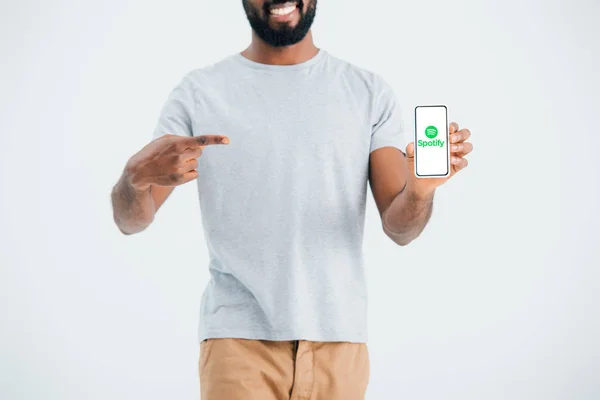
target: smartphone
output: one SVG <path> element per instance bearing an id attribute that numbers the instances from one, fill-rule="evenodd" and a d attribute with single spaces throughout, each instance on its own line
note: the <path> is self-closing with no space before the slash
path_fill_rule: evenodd
<path id="1" fill-rule="evenodd" d="M 419 178 L 437 178 L 449 176 L 450 170 L 450 159 L 447 108 L 445 105 L 422 105 L 415 107 L 415 175 Z"/>

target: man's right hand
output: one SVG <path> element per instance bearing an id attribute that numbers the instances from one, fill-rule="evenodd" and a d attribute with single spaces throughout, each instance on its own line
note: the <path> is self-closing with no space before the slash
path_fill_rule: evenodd
<path id="1" fill-rule="evenodd" d="M 130 185 L 137 190 L 142 191 L 148 189 L 151 185 L 166 186 L 174 187 L 188 182 L 197 178 L 198 174 L 196 169 L 198 165 L 197 158 L 201 156 L 203 148 L 208 145 L 221 144 L 228 144 L 229 140 L 226 136 L 216 135 L 204 135 L 192 137 L 188 137 L 166 134 L 151 142 L 130 158 L 125 169 Z"/>

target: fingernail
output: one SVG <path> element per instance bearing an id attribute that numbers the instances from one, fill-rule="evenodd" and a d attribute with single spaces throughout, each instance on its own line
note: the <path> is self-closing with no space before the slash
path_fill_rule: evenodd
<path id="1" fill-rule="evenodd" d="M 227 144 L 229 143 L 229 139 L 227 138 L 223 138 L 222 141 L 222 143 Z"/>
<path id="2" fill-rule="evenodd" d="M 457 145 L 452 145 L 451 147 L 451 151 L 453 152 L 457 152 L 459 148 L 459 146 Z"/>

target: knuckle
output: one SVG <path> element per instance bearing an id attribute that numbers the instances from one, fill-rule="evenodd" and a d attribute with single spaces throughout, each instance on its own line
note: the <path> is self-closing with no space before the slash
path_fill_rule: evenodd
<path id="1" fill-rule="evenodd" d="M 170 142 L 171 148 L 173 149 L 177 149 L 181 148 L 182 144 L 181 137 L 177 136 L 172 136 Z"/>
<path id="2" fill-rule="evenodd" d="M 208 143 L 208 138 L 205 136 L 199 136 L 197 139 L 197 140 L 200 145 L 204 145 Z"/>
<path id="3" fill-rule="evenodd" d="M 178 143 L 175 141 L 170 141 L 167 147 L 167 151 L 173 153 L 177 152 L 178 150 Z"/>
<path id="4" fill-rule="evenodd" d="M 169 164 L 173 166 L 174 166 L 178 165 L 180 161 L 180 156 L 177 154 L 175 154 L 169 157 Z"/>
<path id="5" fill-rule="evenodd" d="M 182 174 L 178 172 L 174 173 L 171 173 L 169 176 L 169 180 L 172 182 L 178 182 L 181 178 Z"/>
<path id="6" fill-rule="evenodd" d="M 185 151 L 187 147 L 186 143 L 179 141 L 176 144 L 176 151 L 179 153 L 181 153 Z"/>

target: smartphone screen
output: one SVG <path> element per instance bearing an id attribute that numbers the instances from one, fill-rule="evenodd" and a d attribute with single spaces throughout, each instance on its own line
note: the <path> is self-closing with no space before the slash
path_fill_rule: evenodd
<path id="1" fill-rule="evenodd" d="M 415 109 L 415 175 L 420 178 L 437 177 L 444 177 L 449 175 L 450 168 L 449 159 L 447 109 L 445 105 L 437 105 L 433 106 L 417 106 Z"/>

